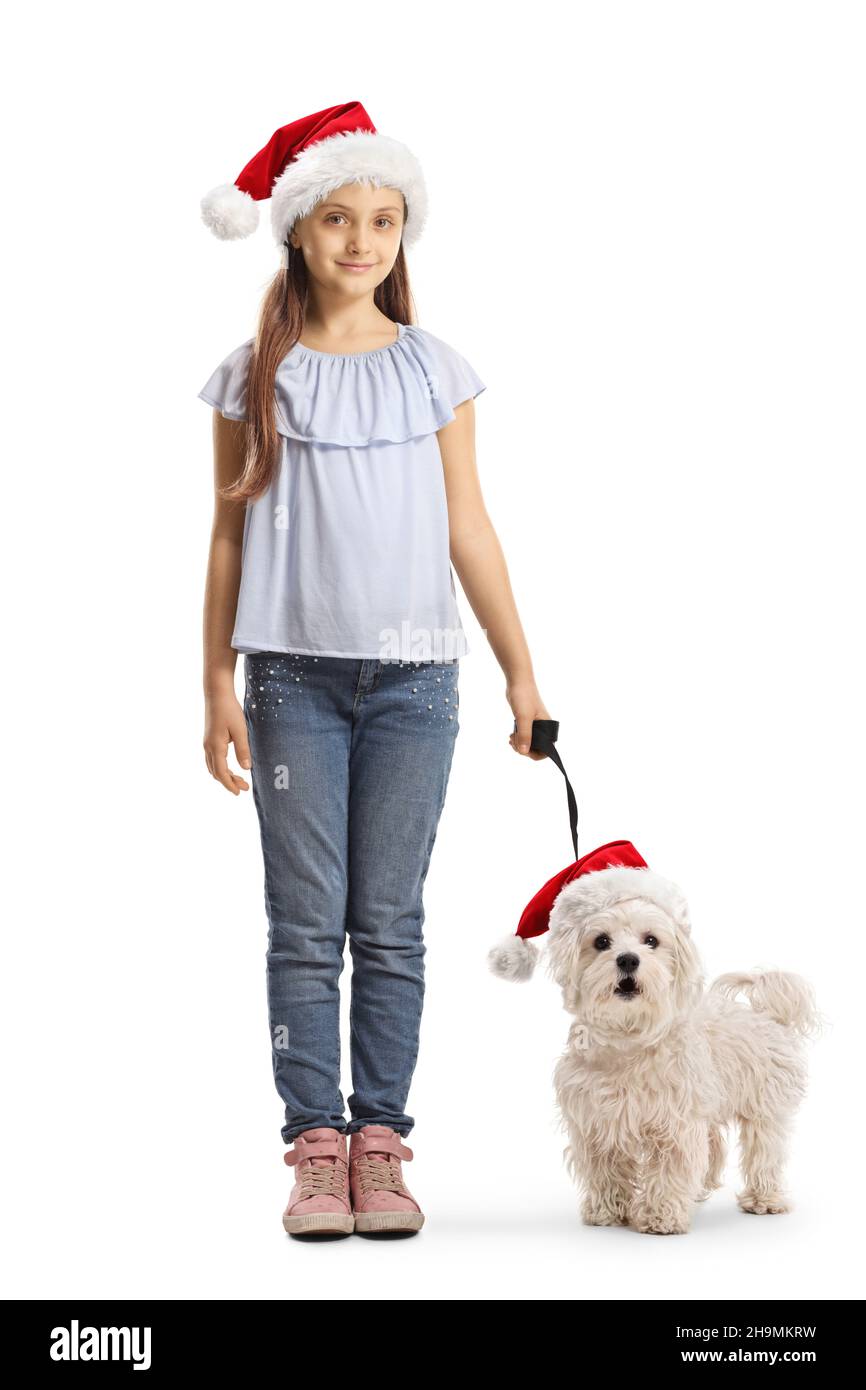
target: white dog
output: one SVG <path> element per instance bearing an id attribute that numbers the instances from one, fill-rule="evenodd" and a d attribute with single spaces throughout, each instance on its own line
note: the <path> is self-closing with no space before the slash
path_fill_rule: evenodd
<path id="1" fill-rule="evenodd" d="M 614 866 L 577 876 L 558 892 L 550 912 L 547 966 L 574 1021 L 554 1075 L 558 1113 L 570 1140 L 564 1154 L 569 1171 L 583 1190 L 582 1219 L 593 1225 L 628 1224 L 647 1234 L 683 1233 L 689 1229 L 692 1205 L 721 1185 L 725 1160 L 724 1127 L 739 1126 L 743 1188 L 737 1200 L 744 1213 L 779 1214 L 791 1208 L 782 1179 L 791 1121 L 805 1092 L 807 1075 L 802 1040 L 821 1027 L 809 984 L 799 976 L 772 971 L 721 976 L 705 991 L 699 960 L 692 942 L 687 904 L 676 886 L 645 868 Z M 490 952 L 490 968 L 507 979 L 529 978 L 537 952 L 530 942 L 517 935 Z"/>

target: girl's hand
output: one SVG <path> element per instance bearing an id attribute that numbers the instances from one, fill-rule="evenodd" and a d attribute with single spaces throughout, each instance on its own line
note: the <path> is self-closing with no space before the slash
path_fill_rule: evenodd
<path id="1" fill-rule="evenodd" d="M 532 724 L 535 719 L 547 719 L 551 718 L 541 698 L 534 681 L 530 679 L 507 683 L 506 696 L 515 717 L 515 726 L 508 741 L 515 751 L 535 761 L 546 759 L 545 753 L 530 750 L 532 731 Z"/>
<path id="2" fill-rule="evenodd" d="M 236 755 L 242 768 L 249 769 L 251 764 L 246 723 L 242 707 L 233 692 L 223 696 L 206 699 L 206 730 L 204 740 L 204 748 L 207 767 L 212 776 L 236 796 L 242 791 L 250 790 L 248 782 L 230 770 L 227 761 L 228 745 L 234 744 Z"/>

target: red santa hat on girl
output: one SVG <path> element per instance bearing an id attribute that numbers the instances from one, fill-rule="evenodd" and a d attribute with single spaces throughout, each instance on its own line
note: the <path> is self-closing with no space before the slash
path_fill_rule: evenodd
<path id="1" fill-rule="evenodd" d="M 514 981 L 525 981 L 532 976 L 539 954 L 530 939 L 549 931 L 552 911 L 561 894 L 567 894 L 570 923 L 628 900 L 639 898 L 653 903 L 667 913 L 682 931 L 690 932 L 688 907 L 680 891 L 674 884 L 651 871 L 630 840 L 618 840 L 605 844 L 580 858 L 549 879 L 524 909 L 515 934 L 506 938 L 489 952 L 488 961 L 493 974 Z"/>
<path id="2" fill-rule="evenodd" d="M 233 183 L 216 186 L 201 201 L 201 217 L 214 235 L 223 240 L 243 239 L 254 232 L 259 222 L 259 203 L 270 198 L 272 229 L 277 245 L 283 245 L 295 223 L 338 188 L 350 182 L 367 182 L 376 187 L 396 188 L 403 194 L 407 206 L 402 241 L 407 249 L 416 243 L 426 222 L 428 202 L 423 172 L 416 158 L 403 143 L 379 133 L 360 102 L 350 102 L 321 110 L 278 129 L 265 147 L 250 160 Z"/>

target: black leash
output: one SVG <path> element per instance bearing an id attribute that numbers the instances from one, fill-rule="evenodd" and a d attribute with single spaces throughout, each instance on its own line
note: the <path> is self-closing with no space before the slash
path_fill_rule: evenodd
<path id="1" fill-rule="evenodd" d="M 555 746 L 559 731 L 559 721 L 535 719 L 532 725 L 531 750 L 543 753 L 552 760 L 562 773 L 566 786 L 571 836 L 574 850 L 575 860 L 579 858 L 577 829 L 578 817 L 576 798 L 571 784 L 560 756 Z"/>

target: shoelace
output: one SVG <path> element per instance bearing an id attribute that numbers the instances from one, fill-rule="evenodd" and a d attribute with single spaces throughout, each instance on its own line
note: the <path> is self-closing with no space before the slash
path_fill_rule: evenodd
<path id="1" fill-rule="evenodd" d="M 403 1191 L 404 1187 L 399 1158 L 391 1155 L 374 1156 L 368 1154 L 357 1160 L 357 1170 L 364 1195 L 372 1191 Z"/>
<path id="2" fill-rule="evenodd" d="M 337 1157 L 321 1158 L 304 1160 L 298 1167 L 298 1180 L 300 1187 L 299 1199 L 319 1195 L 327 1195 L 344 1196 L 346 1189 L 347 1166 L 344 1161 Z"/>

